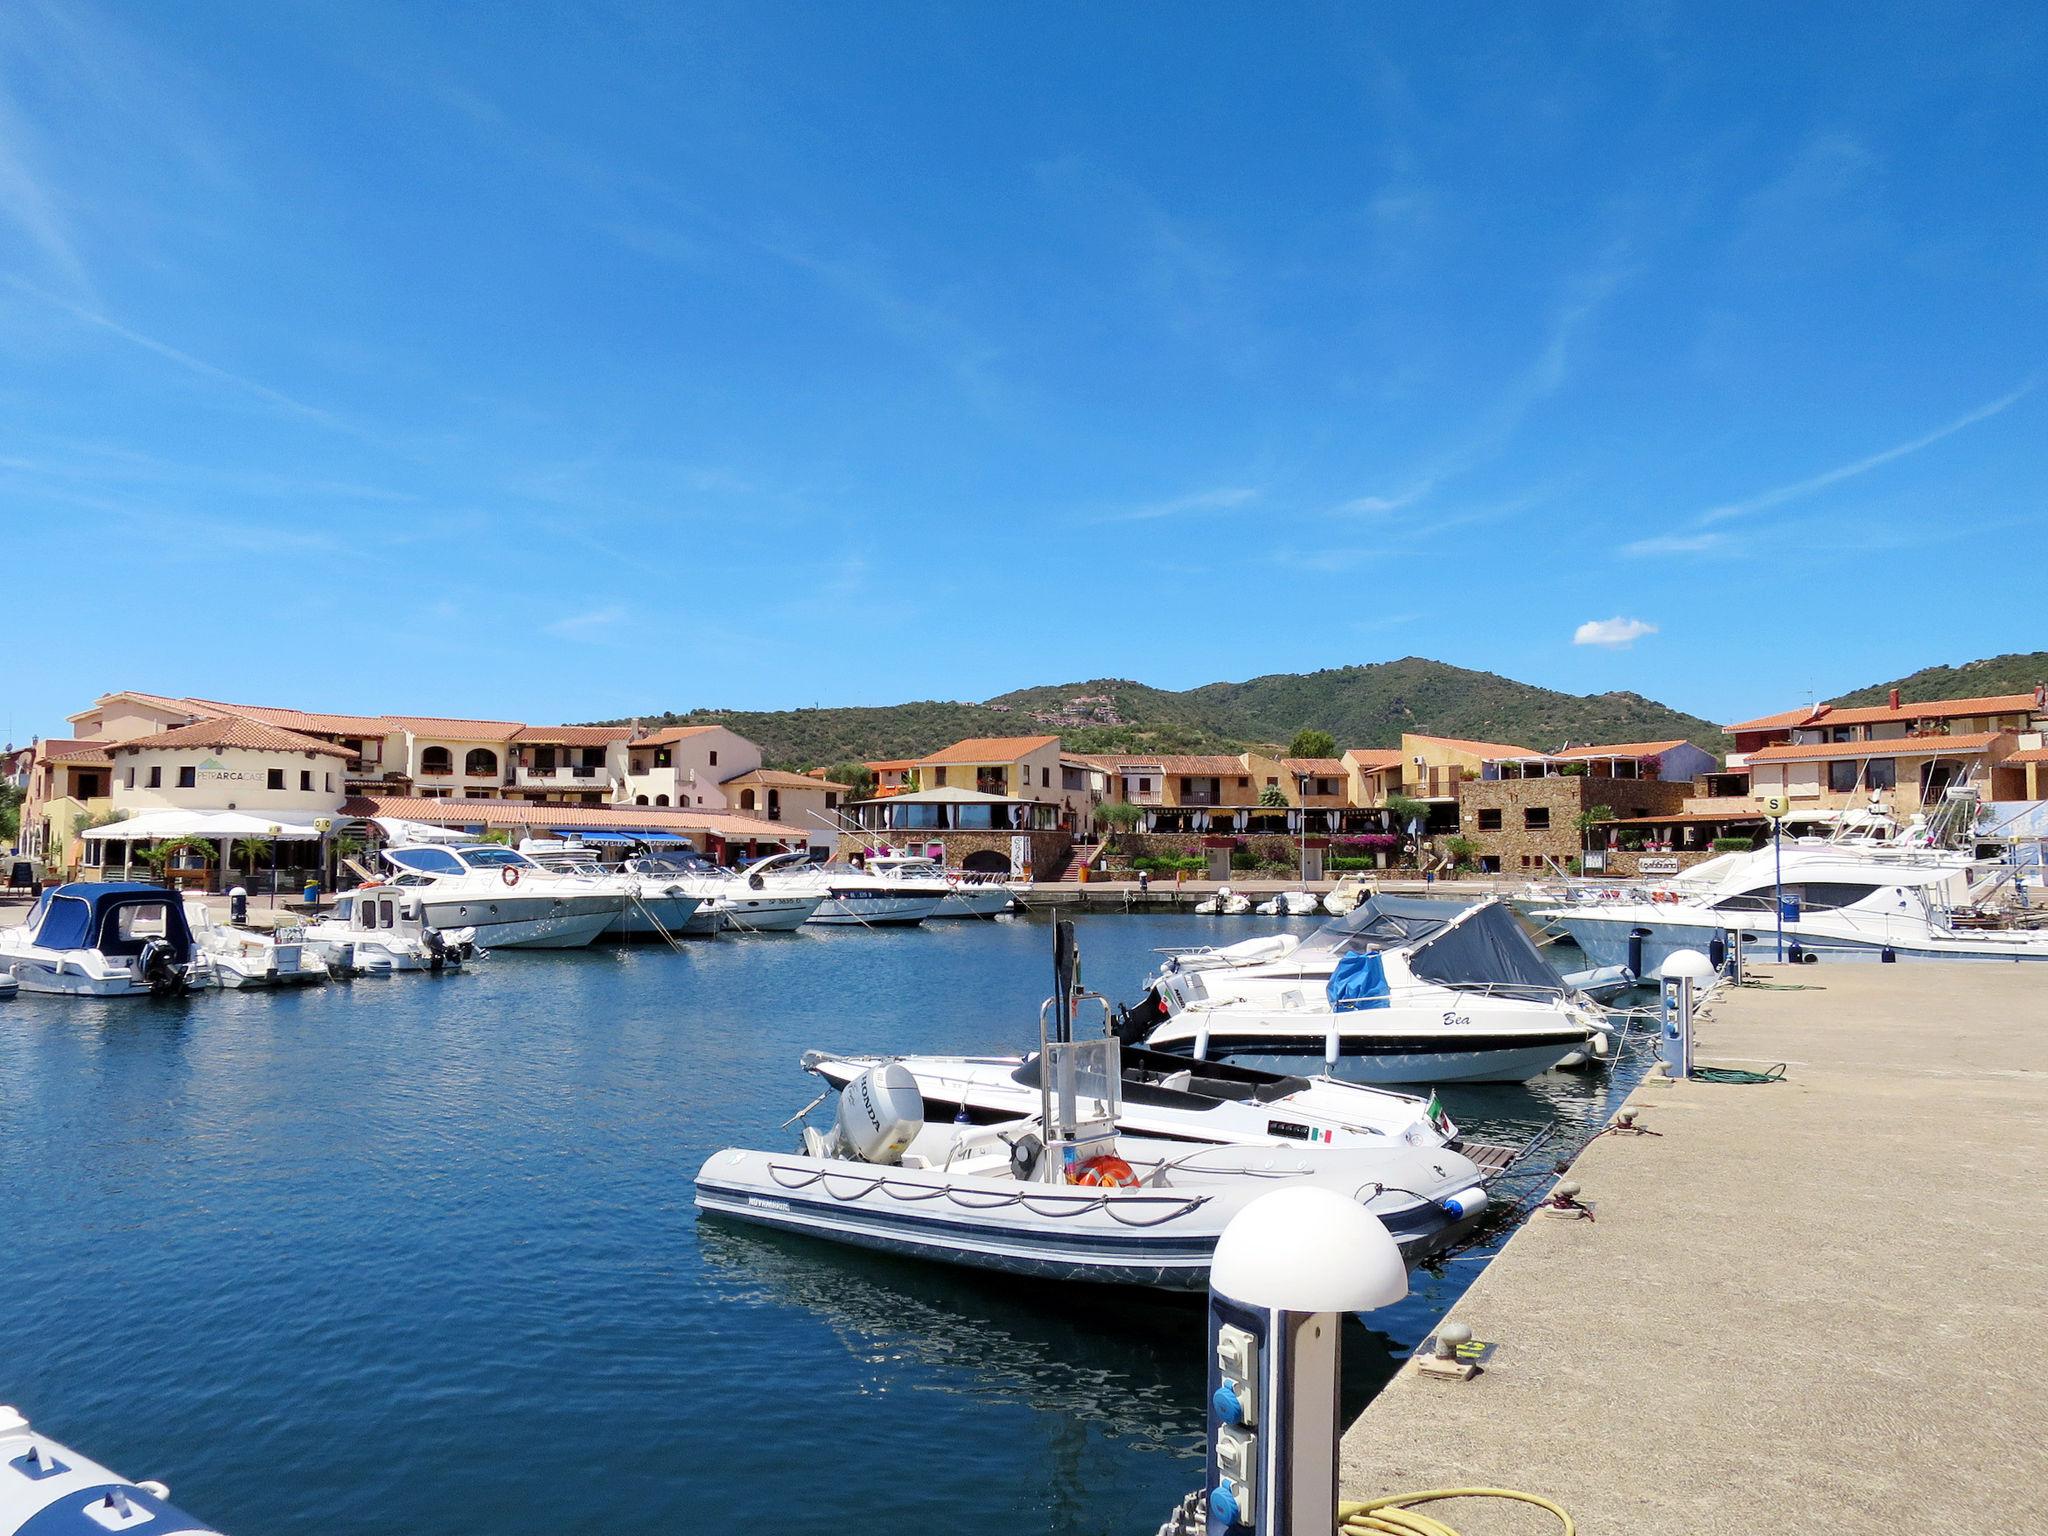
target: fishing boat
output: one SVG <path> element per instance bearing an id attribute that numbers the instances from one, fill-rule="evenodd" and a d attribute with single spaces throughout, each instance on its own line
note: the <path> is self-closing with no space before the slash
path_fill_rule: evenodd
<path id="1" fill-rule="evenodd" d="M 1377 1084 L 1525 1080 L 1581 1053 L 1604 1051 L 1607 1019 L 1593 1002 L 1567 987 L 1501 901 L 1376 896 L 1303 939 L 1287 933 L 1240 946 L 1173 951 L 1147 983 L 1144 998 L 1122 1016 L 1122 1032 L 1152 1049 L 1202 1060 L 1220 1059 L 1280 1071 L 1321 1056 L 1329 1073 Z"/>
<path id="2" fill-rule="evenodd" d="M 306 946 L 296 925 L 265 932 L 218 920 L 212 910 L 201 901 L 187 900 L 184 908 L 187 925 L 199 947 L 212 983 L 226 989 L 270 988 L 325 984 L 331 975 L 323 957 Z"/>
<path id="3" fill-rule="evenodd" d="M 338 976 L 379 976 L 458 969 L 478 954 L 473 930 L 457 929 L 444 932 L 431 927 L 422 919 L 419 895 L 394 886 L 379 886 L 346 893 L 337 898 L 330 913 L 302 927 L 303 943 Z"/>
<path id="4" fill-rule="evenodd" d="M 206 980 L 206 963 L 188 928 L 180 896 L 160 886 L 125 883 L 73 883 L 42 892 L 22 925 L 0 931 L 0 967 L 9 970 L 21 989 L 33 992 L 101 997 L 174 995 Z"/>
<path id="5" fill-rule="evenodd" d="M 387 884 L 418 895 L 420 914 L 428 926 L 446 935 L 466 928 L 485 949 L 585 947 L 598 937 L 628 905 L 633 895 L 618 881 L 549 870 L 514 849 L 503 845 L 432 842 L 385 847 L 381 856 L 394 872 Z"/>
<path id="6" fill-rule="evenodd" d="M 916 1078 L 899 1062 L 870 1067 L 842 1091 L 830 1133 L 805 1126 L 800 1147 L 785 1154 L 732 1148 L 712 1153 L 696 1176 L 696 1203 L 704 1212 L 902 1255 L 1042 1277 L 1182 1289 L 1203 1286 L 1215 1247 L 1230 1219 L 1259 1195 L 1289 1184 L 1315 1184 L 1359 1200 L 1413 1256 L 1432 1251 L 1470 1228 L 1486 1207 L 1485 1189 L 1472 1162 L 1439 1148 L 1426 1155 L 1431 1182 L 1401 1185 L 1361 1176 L 1348 1159 L 1334 1169 L 1305 1146 L 1188 1145 L 1120 1133 L 1124 1075 L 1106 1001 L 1079 991 L 1071 924 L 1056 924 L 1056 991 L 1041 1011 L 1038 1110 L 1031 1117 L 987 1126 L 930 1124 Z M 1103 1032 L 1077 1037 L 1076 1006 L 1100 1007 Z"/>

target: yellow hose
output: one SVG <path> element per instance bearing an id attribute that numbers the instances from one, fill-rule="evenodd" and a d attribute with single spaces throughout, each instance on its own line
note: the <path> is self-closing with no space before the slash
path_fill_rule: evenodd
<path id="1" fill-rule="evenodd" d="M 1404 1493 L 1366 1501 L 1340 1503 L 1337 1510 L 1337 1536 L 1460 1536 L 1453 1527 L 1433 1517 L 1415 1512 L 1411 1506 L 1438 1501 L 1466 1498 L 1497 1498 L 1530 1504 L 1549 1512 L 1560 1521 L 1564 1536 L 1575 1536 L 1576 1524 L 1564 1508 L 1550 1499 L 1516 1490 L 1484 1487 L 1464 1487 Z"/>

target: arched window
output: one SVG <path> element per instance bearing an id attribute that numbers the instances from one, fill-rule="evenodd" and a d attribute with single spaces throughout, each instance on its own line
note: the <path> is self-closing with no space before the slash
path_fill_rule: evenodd
<path id="1" fill-rule="evenodd" d="M 666 793 L 655 795 L 654 804 L 658 807 L 666 807 L 669 803 L 669 798 Z"/>
<path id="2" fill-rule="evenodd" d="M 634 803 L 639 806 L 646 806 L 650 803 L 647 795 L 643 794 L 635 796 Z"/>
<path id="3" fill-rule="evenodd" d="M 740 799 L 740 809 L 750 811 L 756 809 L 756 801 L 755 790 L 747 789 L 742 792 Z"/>
<path id="4" fill-rule="evenodd" d="M 487 748 L 473 748 L 466 755 L 464 772 L 467 777 L 494 777 L 498 772 L 498 759 L 495 752 Z"/>
<path id="5" fill-rule="evenodd" d="M 423 749 L 421 756 L 421 772 L 425 774 L 448 774 L 452 772 L 452 756 L 447 748 L 435 746 L 430 746 Z"/>

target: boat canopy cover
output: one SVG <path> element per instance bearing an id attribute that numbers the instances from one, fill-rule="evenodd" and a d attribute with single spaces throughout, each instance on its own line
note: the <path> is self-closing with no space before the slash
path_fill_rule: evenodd
<path id="1" fill-rule="evenodd" d="M 150 938 L 161 937 L 168 942 L 178 963 L 190 960 L 194 945 L 179 896 L 166 888 L 139 883 L 72 883 L 42 894 L 25 923 L 37 947 L 63 951 L 95 949 L 110 956 L 134 956 Z"/>
<path id="2" fill-rule="evenodd" d="M 1562 981 L 1504 902 L 1491 902 L 1417 948 L 1408 958 L 1410 971 L 1419 979 L 1451 986 L 1490 986 L 1497 989 L 1533 989 L 1547 994 L 1559 991 Z"/>
<path id="3" fill-rule="evenodd" d="M 1375 951 L 1345 953 L 1336 964 L 1327 986 L 1328 1001 L 1335 1012 L 1389 1007 L 1389 991 L 1382 956 Z"/>
<path id="4" fill-rule="evenodd" d="M 1438 933 L 1475 904 L 1469 900 L 1409 897 L 1374 894 L 1349 912 L 1318 929 L 1304 946 L 1355 954 L 1414 945 Z"/>

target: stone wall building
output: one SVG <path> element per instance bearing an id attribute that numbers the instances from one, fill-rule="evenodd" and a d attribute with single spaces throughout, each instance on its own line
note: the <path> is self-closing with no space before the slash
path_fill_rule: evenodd
<path id="1" fill-rule="evenodd" d="M 1540 777 L 1465 781 L 1459 786 L 1460 834 L 1476 845 L 1481 868 L 1489 873 L 1542 875 L 1566 866 L 1582 852 L 1585 838 L 1576 821 L 1582 813 L 1603 805 L 1617 818 L 1645 818 L 1678 811 L 1690 789 L 1689 784 L 1651 779 L 1618 779 L 1582 774 L 1559 774 Z M 1609 837 L 1603 830 L 1595 845 L 1603 847 Z"/>

